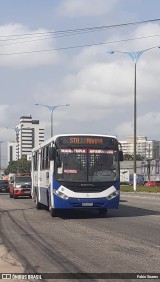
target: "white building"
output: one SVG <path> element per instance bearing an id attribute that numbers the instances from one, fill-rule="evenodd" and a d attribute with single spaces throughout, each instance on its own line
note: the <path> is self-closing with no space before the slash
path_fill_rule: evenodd
<path id="1" fill-rule="evenodd" d="M 16 141 L 14 144 L 13 142 L 9 143 L 8 156 L 8 161 L 21 159 L 20 158 L 23 156 L 27 156 L 28 161 L 30 158 L 31 152 L 34 147 L 37 146 L 44 141 L 44 130 L 45 129 L 40 126 L 39 120 L 33 120 L 31 115 L 29 116 L 24 116 L 20 117 L 20 122 L 16 127 Z"/>
<path id="2" fill-rule="evenodd" d="M 148 162 L 144 161 L 142 163 L 142 173 L 144 176 L 145 180 L 150 181 L 148 180 L 155 181 L 160 181 L 160 161 L 158 160 L 152 160 Z"/>
<path id="3" fill-rule="evenodd" d="M 147 137 L 142 136 L 138 136 L 136 142 L 137 143 L 136 150 L 137 155 L 141 155 L 144 159 L 160 159 L 160 141 L 151 140 L 147 140 Z M 127 154 L 135 155 L 134 154 L 134 138 L 132 137 L 127 137 L 126 140 L 120 141 L 124 155 Z"/>
<path id="4" fill-rule="evenodd" d="M 11 141 L 13 142 L 8 142 L 8 162 L 12 161 L 16 161 L 17 160 L 16 156 L 16 152 L 17 142 L 15 141 Z"/>

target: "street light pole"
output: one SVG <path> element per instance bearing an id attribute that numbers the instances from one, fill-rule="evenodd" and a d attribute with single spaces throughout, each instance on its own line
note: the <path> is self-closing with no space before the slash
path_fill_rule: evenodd
<path id="1" fill-rule="evenodd" d="M 137 97 L 136 91 L 137 87 L 136 82 L 137 73 L 136 75 L 137 69 L 137 64 L 138 60 L 143 53 L 147 51 L 158 47 L 159 49 L 160 47 L 160 46 L 157 46 L 153 47 L 145 49 L 135 52 L 118 51 L 112 50 L 111 50 L 106 53 L 112 54 L 117 53 L 121 53 L 126 54 L 130 56 L 134 64 L 134 167 L 133 184 L 133 189 L 135 193 L 137 188 L 137 187 L 136 162 L 136 156 L 137 138 L 137 108 L 136 95 Z"/>
<path id="2" fill-rule="evenodd" d="M 70 106 L 70 104 L 58 105 L 53 106 L 49 105 L 41 104 L 37 103 L 34 105 L 39 106 L 43 106 L 49 109 L 49 110 L 51 114 L 51 127 L 50 131 L 51 133 L 51 137 L 53 137 L 53 111 L 57 108 L 63 106 Z"/>
<path id="3" fill-rule="evenodd" d="M 6 142 L 4 141 L 0 141 L 0 180 L 2 176 L 2 173 L 1 168 L 2 170 L 1 163 L 1 146 L 3 142 Z"/>
<path id="4" fill-rule="evenodd" d="M 137 152 L 136 154 L 137 142 L 137 108 L 136 95 L 137 97 L 136 92 L 136 73 L 137 65 L 137 61 L 134 62 L 135 71 L 134 74 L 135 72 L 134 79 L 134 167 L 133 184 L 133 189 L 136 193 L 137 179 L 137 171 L 136 162 L 136 158 Z"/>
<path id="5" fill-rule="evenodd" d="M 51 138 L 53 135 L 53 111 L 51 111 Z"/>

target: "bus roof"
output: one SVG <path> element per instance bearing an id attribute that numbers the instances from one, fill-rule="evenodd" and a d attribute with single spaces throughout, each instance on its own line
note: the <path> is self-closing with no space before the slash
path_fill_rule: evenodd
<path id="1" fill-rule="evenodd" d="M 54 142 L 58 137 L 73 136 L 88 136 L 103 137 L 108 137 L 117 139 L 117 137 L 116 136 L 101 134 L 85 134 L 87 133 L 81 134 L 83 133 L 77 134 L 79 133 L 74 134 L 70 133 L 72 134 L 59 134 L 54 136 L 43 142 L 38 146 L 36 146 L 36 147 L 32 149 L 32 152 L 36 151 L 41 148 L 42 148 L 47 145 L 53 142 L 54 144 Z"/>

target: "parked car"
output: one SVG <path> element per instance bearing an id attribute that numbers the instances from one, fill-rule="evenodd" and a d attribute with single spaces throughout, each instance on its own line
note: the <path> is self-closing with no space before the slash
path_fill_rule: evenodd
<path id="1" fill-rule="evenodd" d="M 0 180 L 0 192 L 9 193 L 9 184 L 8 180 Z"/>
<path id="2" fill-rule="evenodd" d="M 160 187 L 160 181 L 148 181 L 145 185 L 145 186 L 150 187 Z"/>
<path id="3" fill-rule="evenodd" d="M 137 175 L 136 181 L 137 183 L 137 185 L 142 186 L 144 186 L 145 182 L 144 184 L 144 177 L 141 175 Z M 131 187 L 133 184 L 133 175 L 130 175 L 129 184 Z"/>
<path id="4" fill-rule="evenodd" d="M 10 185 L 9 190 L 9 191 L 10 198 L 17 198 L 21 196 L 26 196 L 31 197 L 31 176 L 27 175 L 15 175 L 14 179 Z"/>

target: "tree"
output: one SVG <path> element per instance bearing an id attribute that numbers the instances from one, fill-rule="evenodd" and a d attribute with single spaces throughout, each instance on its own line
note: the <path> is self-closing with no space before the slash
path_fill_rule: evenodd
<path id="1" fill-rule="evenodd" d="M 137 161 L 138 160 L 144 160 L 144 157 L 142 155 L 138 154 L 136 156 Z"/>
<path id="2" fill-rule="evenodd" d="M 9 173 L 7 174 L 12 173 L 30 173 L 31 169 L 31 162 L 29 161 L 27 161 L 27 157 L 26 156 L 22 156 L 22 158 L 16 161 L 11 161 L 8 166 L 6 170 Z"/>
<path id="3" fill-rule="evenodd" d="M 124 160 L 133 160 L 133 155 L 131 154 L 126 153 L 125 155 L 124 153 Z"/>
<path id="4" fill-rule="evenodd" d="M 124 160 L 129 160 L 127 161 L 132 160 L 134 159 L 134 158 L 133 154 L 126 153 L 125 155 L 124 153 Z M 144 157 L 142 155 L 138 154 L 136 156 L 136 160 L 144 160 Z"/>

